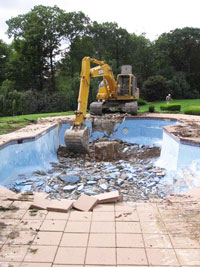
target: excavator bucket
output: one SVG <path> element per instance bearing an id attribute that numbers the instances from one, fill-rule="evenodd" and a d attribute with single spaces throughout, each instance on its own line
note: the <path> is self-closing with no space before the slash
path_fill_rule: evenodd
<path id="1" fill-rule="evenodd" d="M 66 130 L 64 137 L 66 145 L 69 150 L 69 151 L 81 153 L 85 153 L 83 154 L 89 153 L 89 141 L 90 135 L 89 128 L 84 125 L 79 126 L 81 127 L 76 127 L 72 126 L 70 129 Z"/>

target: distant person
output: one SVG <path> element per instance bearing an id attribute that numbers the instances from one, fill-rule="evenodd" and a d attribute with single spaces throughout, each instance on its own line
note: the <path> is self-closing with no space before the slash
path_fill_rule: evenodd
<path id="1" fill-rule="evenodd" d="M 169 104 L 170 104 L 171 98 L 171 94 L 168 94 L 166 97 L 166 103 Z"/>

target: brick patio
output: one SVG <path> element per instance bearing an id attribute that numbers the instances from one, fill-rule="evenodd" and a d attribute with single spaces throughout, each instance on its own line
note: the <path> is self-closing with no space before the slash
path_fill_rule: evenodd
<path id="1" fill-rule="evenodd" d="M 94 208 L 93 212 L 84 212 L 72 210 L 66 213 L 39 210 L 35 212 L 28 210 L 30 202 L 18 201 L 4 201 L 4 206 L 14 205 L 20 208 L 18 210 L 10 211 L 1 211 L 0 216 L 0 226 L 1 230 L 0 237 L 0 266 L 27 267 L 59 267 L 69 266 L 78 267 L 119 266 L 158 266 L 156 267 L 166 266 L 170 267 L 177 266 L 200 266 L 200 201 L 181 197 L 177 198 L 174 198 L 165 202 L 131 203 L 100 204 Z"/>

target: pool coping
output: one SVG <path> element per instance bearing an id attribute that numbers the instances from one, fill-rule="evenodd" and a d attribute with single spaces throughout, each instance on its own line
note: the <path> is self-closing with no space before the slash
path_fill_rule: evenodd
<path id="1" fill-rule="evenodd" d="M 74 115 L 69 115 L 67 116 L 62 116 L 50 117 L 38 119 L 36 124 L 32 124 L 18 130 L 14 132 L 8 134 L 0 135 L 0 150 L 1 150 L 9 145 L 18 144 L 35 140 L 41 136 L 45 134 L 56 127 L 60 127 L 60 124 L 65 122 L 71 124 L 72 124 L 74 119 Z M 181 114 L 158 114 L 160 113 L 152 114 L 147 113 L 145 114 L 140 114 L 136 116 L 124 115 L 120 118 L 133 119 L 157 119 L 174 120 L 179 121 L 182 125 L 186 127 L 188 123 L 194 122 L 200 124 L 200 118 L 197 116 Z M 174 130 L 176 125 L 170 125 L 168 126 L 164 126 L 163 129 L 168 134 L 177 141 L 183 144 L 196 146 L 200 146 L 200 138 L 195 138 L 181 137 L 174 134 Z M 115 117 L 111 116 L 111 117 L 105 115 L 102 117 L 96 116 L 97 118 L 112 120 L 115 120 Z M 95 116 L 87 115 L 87 119 L 93 119 Z"/>

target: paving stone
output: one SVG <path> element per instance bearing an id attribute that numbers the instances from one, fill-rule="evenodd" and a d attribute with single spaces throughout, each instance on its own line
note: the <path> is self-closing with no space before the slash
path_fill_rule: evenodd
<path id="1" fill-rule="evenodd" d="M 88 238 L 88 233 L 64 233 L 62 237 L 62 239 L 60 245 L 60 246 L 75 247 L 85 247 L 87 246 Z"/>
<path id="2" fill-rule="evenodd" d="M 67 225 L 65 229 L 65 232 L 78 233 L 88 233 L 90 228 L 90 222 L 81 222 L 73 221 L 69 221 L 68 220 Z"/>
<path id="3" fill-rule="evenodd" d="M 23 220 L 44 220 L 44 219 L 46 216 L 48 212 L 49 211 L 43 210 L 38 210 L 30 209 L 29 211 L 28 209 L 23 217 Z"/>
<path id="4" fill-rule="evenodd" d="M 34 262 L 28 263 L 27 262 L 25 263 L 26 262 L 22 263 L 21 267 L 51 267 L 51 263 L 40 263 L 42 262 L 38 263 L 32 263 Z"/>
<path id="5" fill-rule="evenodd" d="M 92 222 L 91 229 L 91 233 L 115 233 L 115 223 L 113 222 L 106 222 L 106 225 L 105 222 Z"/>
<path id="6" fill-rule="evenodd" d="M 53 219 L 49 220 L 44 220 L 44 221 L 41 227 L 40 228 L 41 231 L 64 231 L 65 225 L 66 225 L 66 221 L 64 220 L 56 220 Z"/>
<path id="7" fill-rule="evenodd" d="M 136 207 L 135 209 L 135 205 L 129 205 L 126 203 L 116 203 L 115 206 L 115 211 L 121 211 L 130 212 L 135 211 Z"/>
<path id="8" fill-rule="evenodd" d="M 179 266 L 179 264 L 176 257 L 175 251 L 172 249 L 151 249 L 147 248 L 146 250 L 147 254 L 147 259 L 148 257 L 149 264 L 156 265 L 170 265 Z"/>
<path id="9" fill-rule="evenodd" d="M 168 235 L 154 234 L 143 234 L 144 242 L 145 242 L 145 246 L 149 248 L 172 248 L 172 247 L 169 236 Z"/>
<path id="10" fill-rule="evenodd" d="M 10 190 L 5 187 L 0 185 L 0 199 L 4 199 L 13 200 L 14 198 L 14 201 L 17 197 L 17 194 L 14 192 Z"/>
<path id="11" fill-rule="evenodd" d="M 21 263 L 17 262 L 19 263 L 15 262 L 10 263 L 12 262 L 2 262 L 0 263 L 1 265 L 0 266 L 3 267 L 20 267 L 21 265 Z"/>
<path id="12" fill-rule="evenodd" d="M 147 264 L 146 253 L 145 255 L 145 250 L 141 248 L 117 248 L 117 262 L 120 266 L 120 264 L 124 265 L 131 264 L 137 265 L 136 264 L 140 265 L 141 264 Z"/>
<path id="13" fill-rule="evenodd" d="M 73 205 L 74 208 L 79 210 L 82 211 L 89 211 L 93 210 L 93 209 L 96 205 L 98 203 L 98 199 L 94 197 L 88 196 L 84 194 L 80 196 L 77 201 L 74 202 Z"/>
<path id="14" fill-rule="evenodd" d="M 0 216 L 1 219 L 22 219 L 24 215 L 26 212 L 26 210 L 7 210 L 9 211 L 4 211 Z"/>
<path id="15" fill-rule="evenodd" d="M 8 236 L 8 240 L 6 242 L 7 245 L 30 245 L 35 237 L 36 236 L 36 232 L 32 230 L 26 231 L 19 231 L 17 228 L 10 232 Z"/>
<path id="16" fill-rule="evenodd" d="M 53 262 L 57 250 L 57 246 L 31 246 L 28 250 L 28 251 L 24 259 L 25 262 L 32 262 L 49 263 Z"/>
<path id="17" fill-rule="evenodd" d="M 191 234 L 190 236 L 178 234 L 172 234 L 170 235 L 171 241 L 172 243 L 174 248 L 180 248 L 184 249 L 191 248 L 200 248 L 200 245 L 199 240 L 200 242 L 199 236 L 193 235 Z"/>
<path id="18" fill-rule="evenodd" d="M 104 222 L 109 221 L 115 221 L 115 219 L 114 212 L 96 212 L 94 213 L 93 214 L 92 221 L 100 221 Z"/>
<path id="19" fill-rule="evenodd" d="M 103 211 L 101 212 L 110 211 L 114 211 L 115 209 L 114 204 L 101 204 L 97 203 L 99 204 L 94 208 L 93 212 L 100 212 Z"/>
<path id="20" fill-rule="evenodd" d="M 30 209 L 33 209 L 46 210 L 49 205 L 51 205 L 50 202 L 52 201 L 45 199 L 42 198 L 40 199 L 33 200 L 35 201 L 30 205 Z"/>
<path id="21" fill-rule="evenodd" d="M 115 213 L 115 217 L 116 221 L 139 221 L 139 219 L 136 211 L 129 212 L 125 212 L 126 211 L 122 212 L 117 212 Z"/>
<path id="22" fill-rule="evenodd" d="M 115 234 L 105 234 L 97 233 L 99 234 L 91 233 L 89 237 L 89 242 L 88 246 L 91 247 L 113 247 L 114 249 L 115 245 Z"/>
<path id="23" fill-rule="evenodd" d="M 4 245 L 1 249 L 0 254 L 0 262 L 3 261 L 12 261 L 17 262 L 22 261 L 28 249 L 28 246 L 21 246 L 11 245 L 13 246 L 8 245 Z"/>
<path id="24" fill-rule="evenodd" d="M 53 245 L 58 246 L 60 242 L 62 234 L 62 232 L 48 232 L 44 231 L 46 232 L 39 231 L 37 235 L 34 240 L 33 245 Z"/>
<path id="25" fill-rule="evenodd" d="M 121 234 L 117 233 L 117 247 L 126 247 L 130 248 L 134 247 L 137 248 L 144 247 L 144 244 L 143 239 L 141 234 Z"/>
<path id="26" fill-rule="evenodd" d="M 117 233 L 141 233 L 141 230 L 139 222 L 116 222 L 116 229 Z"/>
<path id="27" fill-rule="evenodd" d="M 92 212 L 86 212 L 74 211 L 72 210 L 69 217 L 69 221 L 84 221 L 82 222 L 86 221 L 84 222 L 88 221 L 91 221 L 92 216 Z"/>
<path id="28" fill-rule="evenodd" d="M 197 266 L 200 266 L 200 249 L 175 249 L 178 259 L 182 265 L 195 266 L 193 265 Z"/>
<path id="29" fill-rule="evenodd" d="M 86 265 L 73 265 L 75 264 L 71 265 L 62 265 L 58 264 L 60 265 L 55 264 L 51 267 L 83 267 Z M 97 267 L 99 266 L 94 266 Z M 43 267 L 42 265 L 41 267 Z M 91 265 L 90 267 L 92 267 Z M 101 265 L 101 267 L 102 267 L 102 266 Z"/>
<path id="30" fill-rule="evenodd" d="M 116 264 L 115 249 L 113 248 L 93 248 L 89 247 L 87 250 L 86 260 L 86 264 L 95 264 L 110 265 L 114 265 Z"/>
<path id="31" fill-rule="evenodd" d="M 67 220 L 69 217 L 69 213 L 57 212 L 49 211 L 45 218 L 47 220 L 51 219 L 60 220 Z"/>
<path id="32" fill-rule="evenodd" d="M 151 221 L 147 222 L 143 221 L 140 222 L 141 226 L 142 233 L 157 234 L 155 233 L 160 234 L 165 234 L 167 233 L 167 229 L 166 229 L 164 224 L 163 222 L 158 220 L 159 221 Z"/>
<path id="33" fill-rule="evenodd" d="M 57 264 L 84 264 L 85 255 L 86 251 L 86 248 L 73 248 L 63 247 L 59 247 L 58 249 L 54 263 Z"/>
<path id="34" fill-rule="evenodd" d="M 48 211 L 61 212 L 67 212 L 72 208 L 73 202 L 74 201 L 66 200 L 60 200 L 62 201 L 56 200 L 52 200 L 48 203 L 47 208 Z"/>
<path id="35" fill-rule="evenodd" d="M 99 204 L 102 203 L 115 202 L 119 200 L 120 196 L 118 191 L 114 191 L 112 192 L 104 193 L 95 195 L 95 197 L 99 200 Z"/>
<path id="36" fill-rule="evenodd" d="M 32 202 L 26 201 L 14 201 L 12 205 L 20 209 L 23 209 L 28 210 L 29 209 L 31 204 L 32 204 Z"/>
<path id="37" fill-rule="evenodd" d="M 18 226 L 21 231 L 32 230 L 36 231 L 39 230 L 39 229 L 43 222 L 43 220 L 28 220 L 24 219 L 20 221 Z"/>

